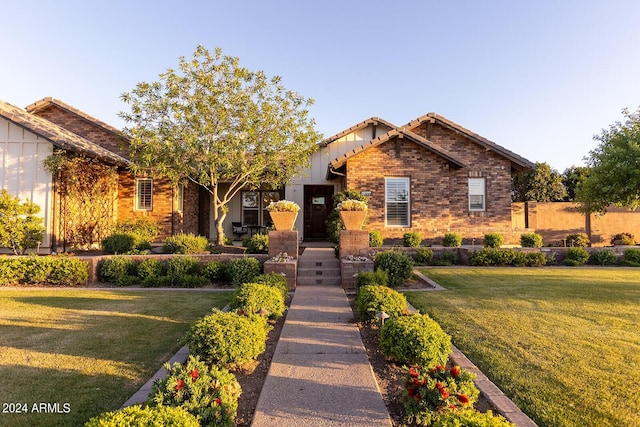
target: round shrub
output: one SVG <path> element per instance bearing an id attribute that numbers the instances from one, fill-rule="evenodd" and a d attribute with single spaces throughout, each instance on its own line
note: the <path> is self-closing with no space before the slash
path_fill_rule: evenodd
<path id="1" fill-rule="evenodd" d="M 368 271 L 359 272 L 356 276 L 356 290 L 368 285 L 373 285 L 388 286 L 388 275 L 387 271 L 383 270 L 377 270 L 372 272 Z"/>
<path id="2" fill-rule="evenodd" d="M 462 235 L 458 233 L 446 233 L 443 238 L 442 245 L 445 247 L 460 247 L 462 243 Z"/>
<path id="3" fill-rule="evenodd" d="M 571 247 L 567 249 L 566 257 L 564 263 L 564 264 L 570 266 L 579 266 L 584 264 L 588 261 L 589 257 L 589 253 L 585 249 L 581 247 Z"/>
<path id="4" fill-rule="evenodd" d="M 443 331 L 439 325 L 427 315 L 416 314 L 409 316 L 402 316 L 388 319 L 380 331 L 380 348 L 383 354 L 393 359 L 397 362 L 411 365 L 416 364 L 428 368 L 446 364 L 451 350 L 451 337 Z"/>
<path id="5" fill-rule="evenodd" d="M 226 273 L 233 286 L 238 286 L 243 283 L 253 282 L 257 276 L 261 274 L 261 267 L 260 263 L 257 259 L 248 257 L 236 258 L 229 261 L 226 266 Z"/>
<path id="6" fill-rule="evenodd" d="M 589 260 L 593 263 L 599 265 L 605 266 L 606 265 L 612 265 L 617 263 L 618 257 L 614 250 L 609 248 L 604 248 L 606 249 L 599 250 L 592 253 Z"/>
<path id="7" fill-rule="evenodd" d="M 488 233 L 484 235 L 483 244 L 485 248 L 500 248 L 504 243 L 504 237 L 499 233 Z"/>
<path id="8" fill-rule="evenodd" d="M 138 276 L 143 279 L 147 277 L 157 277 L 163 275 L 164 267 L 164 263 L 158 259 L 148 258 L 143 260 L 138 264 L 137 269 Z"/>
<path id="9" fill-rule="evenodd" d="M 186 343 L 191 354 L 197 356 L 207 364 L 220 364 L 230 366 L 243 364 L 255 359 L 266 349 L 267 325 L 263 318 L 256 318 L 238 315 L 234 312 L 224 313 L 217 310 L 213 313 L 198 320 L 191 326 L 186 335 Z"/>
<path id="10" fill-rule="evenodd" d="M 537 248 L 542 247 L 543 239 L 542 235 L 535 233 L 525 233 L 520 236 L 520 243 L 522 247 L 526 247 Z"/>
<path id="11" fill-rule="evenodd" d="M 404 252 L 396 251 L 385 251 L 377 254 L 374 260 L 374 266 L 376 270 L 383 270 L 387 271 L 389 280 L 389 286 L 395 288 L 405 283 L 408 278 L 411 277 L 413 270 L 413 262 L 410 256 Z"/>
<path id="12" fill-rule="evenodd" d="M 211 281 L 216 281 L 224 279 L 226 274 L 226 267 L 224 263 L 215 260 L 211 260 L 204 265 L 201 270 L 201 274 L 206 277 Z"/>
<path id="13" fill-rule="evenodd" d="M 631 265 L 640 265 L 640 249 L 630 248 L 628 248 L 623 251 L 624 256 L 623 258 L 625 262 L 630 264 Z"/>
<path id="14" fill-rule="evenodd" d="M 269 238 L 268 234 L 255 234 L 252 236 L 243 238 L 242 244 L 246 247 L 246 253 L 253 254 L 264 254 L 268 253 L 269 247 Z"/>
<path id="15" fill-rule="evenodd" d="M 567 236 L 566 239 L 566 246 L 571 247 L 587 247 L 590 242 L 586 233 L 578 233 L 576 234 L 572 234 Z"/>
<path id="16" fill-rule="evenodd" d="M 269 319 L 275 320 L 284 314 L 285 308 L 284 296 L 281 290 L 275 287 L 260 283 L 243 283 L 234 293 L 229 303 L 229 308 L 241 310 L 248 314 L 258 314 L 261 309 L 267 310 Z"/>
<path id="17" fill-rule="evenodd" d="M 259 283 L 274 287 L 279 290 L 282 294 L 285 300 L 289 291 L 286 277 L 280 274 L 276 273 L 269 273 L 257 276 L 254 281 L 255 283 Z"/>
<path id="18" fill-rule="evenodd" d="M 408 232 L 403 235 L 403 246 L 406 247 L 416 247 L 416 248 L 420 246 L 422 241 L 422 236 L 417 232 Z"/>
<path id="19" fill-rule="evenodd" d="M 369 231 L 369 246 L 372 247 L 379 247 L 383 245 L 383 241 L 382 234 L 378 231 Z"/>
<path id="20" fill-rule="evenodd" d="M 86 427 L 111 427 L 134 426 L 155 426 L 178 427 L 200 427 L 200 423 L 195 415 L 180 407 L 165 406 L 153 407 L 142 407 L 139 405 L 135 405 L 116 411 L 106 412 L 92 418 L 83 425 Z"/>
<path id="21" fill-rule="evenodd" d="M 417 264 L 423 265 L 427 265 L 431 263 L 433 259 L 434 254 L 432 250 L 425 248 L 419 248 L 416 250 L 416 254 L 414 258 L 414 259 Z"/>
<path id="22" fill-rule="evenodd" d="M 2 256 L 0 259 L 0 286 L 16 285 L 24 281 L 27 274 L 26 267 L 26 263 L 20 258 Z"/>
<path id="23" fill-rule="evenodd" d="M 180 233 L 166 238 L 163 243 L 163 252 L 167 253 L 190 254 L 207 253 L 209 244 L 208 239 L 202 236 L 197 236 L 192 233 L 184 234 L 186 233 Z"/>
<path id="24" fill-rule="evenodd" d="M 611 245 L 635 245 L 635 240 L 633 235 L 629 233 L 620 233 L 613 235 L 610 241 Z"/>
<path id="25" fill-rule="evenodd" d="M 172 366 L 168 363 L 163 366 L 168 371 L 168 375 L 154 383 L 148 404 L 159 407 L 172 406 L 177 406 L 198 417 L 202 426 L 224 426 L 231 427 L 235 426 L 235 420 L 241 388 L 235 376 L 224 368 L 215 366 L 209 367 L 197 357 L 190 356 L 186 364 L 176 363 Z"/>
<path id="26" fill-rule="evenodd" d="M 125 254 L 130 252 L 134 249 L 135 245 L 135 238 L 132 234 L 124 233 L 114 233 L 107 237 L 102 241 L 102 248 L 105 253 L 110 254 Z"/>
<path id="27" fill-rule="evenodd" d="M 171 277 L 176 278 L 186 275 L 194 276 L 198 275 L 200 271 L 200 267 L 198 259 L 190 256 L 177 256 L 172 258 L 167 261 L 167 275 Z"/>
<path id="28" fill-rule="evenodd" d="M 379 285 L 368 285 L 359 288 L 356 301 L 358 317 L 360 321 L 375 321 L 377 313 L 383 311 L 388 314 L 390 318 L 403 315 L 407 310 L 407 302 L 404 295 L 388 287 Z"/>
<path id="29" fill-rule="evenodd" d="M 100 276 L 103 281 L 117 284 L 119 280 L 126 276 L 137 276 L 137 263 L 129 257 L 117 256 L 104 260 L 100 269 Z"/>
<path id="30" fill-rule="evenodd" d="M 496 414 L 494 415 L 491 410 L 484 413 L 471 409 L 468 410 L 449 412 L 437 418 L 436 422 L 433 425 L 433 427 L 516 427 L 516 425 L 510 422 L 500 415 Z"/>

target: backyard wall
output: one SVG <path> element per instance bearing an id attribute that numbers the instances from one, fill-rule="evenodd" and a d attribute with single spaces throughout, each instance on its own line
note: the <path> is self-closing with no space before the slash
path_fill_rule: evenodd
<path id="1" fill-rule="evenodd" d="M 593 246 L 609 246 L 611 238 L 615 234 L 627 232 L 635 236 L 636 241 L 640 241 L 640 211 L 631 211 L 613 206 L 609 207 L 606 214 L 602 215 L 596 214 L 586 215 L 578 211 L 576 203 L 566 202 L 552 202 L 546 203 L 536 202 L 512 203 L 512 227 L 517 228 L 527 227 L 542 235 L 545 245 L 554 244 L 561 244 L 568 234 L 586 233 L 589 237 Z"/>

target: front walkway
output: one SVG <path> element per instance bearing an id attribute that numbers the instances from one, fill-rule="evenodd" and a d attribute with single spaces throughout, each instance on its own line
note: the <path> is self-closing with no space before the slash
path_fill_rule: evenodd
<path id="1" fill-rule="evenodd" d="M 279 426 L 360 426 L 365 427 L 380 426 L 391 427 L 391 421 L 377 385 L 346 295 L 341 287 L 326 285 L 301 285 L 296 288 L 257 406 L 252 423 L 252 427 Z M 333 248 L 307 248 L 300 258 L 317 260 L 333 255 Z"/>

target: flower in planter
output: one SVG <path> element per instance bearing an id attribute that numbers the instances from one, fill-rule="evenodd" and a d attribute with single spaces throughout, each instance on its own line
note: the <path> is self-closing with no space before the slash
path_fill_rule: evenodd
<path id="1" fill-rule="evenodd" d="M 282 252 L 277 255 L 271 258 L 270 261 L 275 262 L 286 262 L 293 261 L 295 257 L 289 256 L 286 252 Z"/>
<path id="2" fill-rule="evenodd" d="M 272 202 L 266 207 L 269 212 L 299 212 L 300 208 L 295 202 L 284 200 Z"/>
<path id="3" fill-rule="evenodd" d="M 347 261 L 370 261 L 370 259 L 364 256 L 349 255 L 344 259 Z"/>
<path id="4" fill-rule="evenodd" d="M 367 211 L 367 205 L 365 202 L 353 199 L 347 199 L 337 205 L 336 210 L 341 211 Z"/>

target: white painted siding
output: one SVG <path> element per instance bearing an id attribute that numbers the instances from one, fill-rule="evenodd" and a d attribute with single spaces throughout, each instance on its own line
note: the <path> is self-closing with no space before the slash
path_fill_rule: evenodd
<path id="1" fill-rule="evenodd" d="M 45 170 L 42 163 L 45 158 L 52 153 L 53 145 L 49 142 L 1 117 L 0 119 L 0 188 L 5 189 L 11 194 L 22 199 L 28 199 L 39 205 L 41 209 L 39 215 L 44 219 L 44 223 L 47 229 L 42 247 L 50 247 L 52 228 L 52 212 L 53 208 L 52 183 L 51 175 Z"/>

